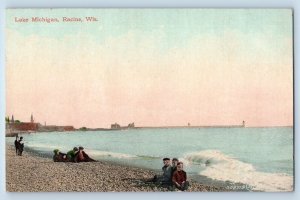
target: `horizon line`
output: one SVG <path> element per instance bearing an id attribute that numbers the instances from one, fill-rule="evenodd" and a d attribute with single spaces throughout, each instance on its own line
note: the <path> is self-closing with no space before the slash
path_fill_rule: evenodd
<path id="1" fill-rule="evenodd" d="M 247 126 L 246 123 L 248 121 L 242 120 L 242 123 L 239 124 L 214 124 L 208 125 L 210 124 L 204 125 L 165 125 L 149 126 L 147 125 L 137 126 L 134 128 L 167 128 L 186 127 L 195 128 L 200 127 L 198 128 L 205 127 L 231 127 L 229 126 L 235 127 L 242 126 L 240 127 L 251 128 L 259 128 L 286 127 L 294 127 L 294 124 L 284 125 L 257 125 L 259 126 L 253 125 Z M 111 125 L 116 123 L 116 122 L 114 123 L 110 123 L 108 126 L 108 128 L 106 127 L 99 127 L 91 128 L 84 125 L 79 127 L 78 129 L 84 127 L 91 129 L 107 129 L 111 129 Z M 62 125 L 50 124 L 45 125 L 48 126 L 73 126 L 75 129 L 75 125 Z M 44 126 L 43 123 L 37 121 L 33 123 L 38 123 Z M 21 123 L 31 123 L 30 121 L 24 122 L 26 121 L 21 121 Z M 126 125 L 120 127 L 127 127 L 128 125 L 128 124 Z M 7 116 L 4 118 L 8 117 L 10 116 Z M 132 122 L 130 123 L 134 123 L 136 122 Z M 245 123 L 244 125 L 243 123 L 244 121 Z M 14 120 L 15 121 L 18 119 Z"/>

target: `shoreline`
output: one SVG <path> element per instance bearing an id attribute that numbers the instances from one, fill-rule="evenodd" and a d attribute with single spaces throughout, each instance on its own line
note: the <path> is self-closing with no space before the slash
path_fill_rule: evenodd
<path id="1" fill-rule="evenodd" d="M 24 151 L 22 156 L 16 156 L 13 145 L 6 144 L 6 191 L 9 192 L 164 192 L 171 191 L 166 188 L 160 187 L 153 184 L 145 184 L 144 181 L 152 178 L 156 173 L 154 171 L 140 168 L 120 165 L 115 163 L 111 163 L 103 161 L 83 163 L 59 162 L 53 162 L 52 159 L 46 157 L 42 157 L 32 152 Z M 202 184 L 189 179 L 191 187 L 187 190 L 190 192 L 205 192 L 210 191 L 215 192 L 228 191 L 226 189 Z"/>
<path id="2" fill-rule="evenodd" d="M 198 176 L 194 178 L 195 174 L 188 174 L 189 180 L 190 181 L 210 187 L 218 188 L 223 191 L 228 191 L 228 189 L 223 189 L 226 188 L 236 188 L 234 189 L 230 189 L 230 191 L 243 192 L 248 191 L 252 191 L 250 186 L 247 185 L 242 183 L 235 183 L 228 181 L 226 181 L 214 180 L 210 178 L 205 176 L 197 175 Z M 108 160 L 97 160 L 104 163 L 123 167 L 136 168 L 144 170 L 149 171 L 155 174 L 161 174 L 161 169 L 155 169 L 138 166 L 131 165 L 127 163 L 121 163 L 116 161 Z M 48 154 L 43 153 L 39 151 L 32 149 L 28 147 L 25 147 L 25 151 L 29 152 L 28 153 L 38 157 L 47 158 L 51 159 L 52 161 L 52 152 Z"/>

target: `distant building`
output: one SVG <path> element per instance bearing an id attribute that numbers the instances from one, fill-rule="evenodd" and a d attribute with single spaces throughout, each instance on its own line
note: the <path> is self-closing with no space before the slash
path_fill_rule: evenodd
<path id="1" fill-rule="evenodd" d="M 31 113 L 31 121 L 29 122 L 19 122 L 19 120 L 14 121 L 14 116 L 12 115 L 11 123 L 8 124 L 6 128 L 7 129 L 9 129 L 11 131 L 38 131 L 39 126 L 42 126 L 38 123 L 34 123 L 33 116 Z"/>
<path id="2" fill-rule="evenodd" d="M 63 127 L 63 131 L 73 131 L 76 129 L 72 126 L 61 126 Z"/>
<path id="3" fill-rule="evenodd" d="M 120 129 L 121 127 L 119 124 L 115 123 L 116 124 L 111 124 L 111 129 Z"/>
<path id="4" fill-rule="evenodd" d="M 43 132 L 53 132 L 55 131 L 60 132 L 69 131 L 73 131 L 76 129 L 72 126 L 60 126 L 52 125 L 42 126 L 42 125 L 38 127 L 38 131 Z"/>
<path id="5" fill-rule="evenodd" d="M 246 126 L 246 122 L 244 120 L 242 123 L 243 128 L 244 127 Z"/>
<path id="6" fill-rule="evenodd" d="M 134 128 L 135 126 L 134 122 L 129 124 L 128 123 L 128 128 Z"/>
<path id="7" fill-rule="evenodd" d="M 43 127 L 43 125 L 39 123 L 35 123 L 34 120 L 33 114 L 31 114 L 30 121 L 31 122 L 21 122 L 17 123 L 18 120 L 14 121 L 16 123 L 7 123 L 6 126 L 6 132 L 11 132 L 9 133 L 16 132 L 25 132 L 29 131 L 40 132 L 47 132 L 56 131 L 60 132 L 67 131 L 73 131 L 76 129 L 72 126 L 59 126 L 53 125 L 47 126 L 45 121 L 45 125 Z M 13 115 L 12 118 L 13 120 Z"/>
<path id="8" fill-rule="evenodd" d="M 36 131 L 38 130 L 39 124 L 37 123 L 22 122 L 20 123 L 15 123 L 11 125 L 13 125 L 13 129 L 20 131 Z"/>
<path id="9" fill-rule="evenodd" d="M 33 123 L 34 123 L 33 113 L 32 115 L 31 113 L 31 118 L 30 122 Z"/>

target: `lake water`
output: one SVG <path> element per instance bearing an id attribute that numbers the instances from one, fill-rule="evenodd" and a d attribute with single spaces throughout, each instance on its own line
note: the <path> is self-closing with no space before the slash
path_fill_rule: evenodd
<path id="1" fill-rule="evenodd" d="M 53 149 L 58 148 L 62 152 L 66 152 L 70 150 L 75 146 L 83 146 L 88 154 L 95 159 L 111 161 L 134 166 L 156 170 L 160 170 L 162 166 L 162 157 L 178 158 L 183 161 L 185 170 L 190 177 L 201 182 L 209 180 L 217 182 L 228 182 L 246 185 L 250 190 L 271 191 L 290 191 L 293 187 L 293 128 L 179 128 L 177 129 L 134 129 L 110 131 L 64 132 L 40 133 L 24 135 L 25 141 L 25 145 L 33 150 L 46 154 L 52 153 Z M 14 138 L 7 138 L 7 143 L 13 143 Z"/>

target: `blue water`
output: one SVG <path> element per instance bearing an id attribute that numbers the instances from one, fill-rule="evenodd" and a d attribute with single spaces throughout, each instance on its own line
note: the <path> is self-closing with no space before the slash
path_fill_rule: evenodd
<path id="1" fill-rule="evenodd" d="M 135 166 L 159 170 L 162 165 L 161 159 L 164 157 L 178 158 L 184 162 L 185 171 L 191 176 L 204 176 L 213 180 L 228 181 L 246 184 L 253 188 L 253 190 L 272 191 L 292 191 L 293 183 L 293 128 L 187 128 L 179 128 L 177 129 L 134 129 L 113 131 L 65 132 L 40 133 L 24 135 L 26 146 L 43 153 L 48 153 L 57 148 L 64 152 L 66 152 L 76 146 L 83 146 L 88 154 L 97 159 L 112 161 Z M 14 138 L 7 138 L 7 142 L 13 143 Z"/>

